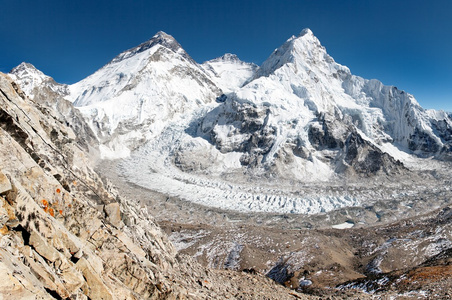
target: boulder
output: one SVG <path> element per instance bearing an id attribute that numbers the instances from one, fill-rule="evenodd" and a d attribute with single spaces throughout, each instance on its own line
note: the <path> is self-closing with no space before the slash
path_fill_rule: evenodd
<path id="1" fill-rule="evenodd" d="M 37 253 L 51 262 L 55 262 L 60 256 L 59 252 L 54 248 L 47 243 L 37 232 L 33 231 L 31 233 L 29 242 L 31 246 L 35 249 Z"/>
<path id="2" fill-rule="evenodd" d="M 119 203 L 115 202 L 107 205 L 105 205 L 104 210 L 107 216 L 107 221 L 108 221 L 114 226 L 118 228 L 120 228 L 122 223 L 121 216 L 120 206 Z"/>
<path id="3" fill-rule="evenodd" d="M 76 264 L 76 268 L 82 272 L 87 284 L 82 287 L 82 288 L 87 296 L 92 299 L 113 299 L 112 295 L 108 288 L 106 287 L 101 278 L 94 270 L 89 263 L 85 258 L 81 258 Z"/>

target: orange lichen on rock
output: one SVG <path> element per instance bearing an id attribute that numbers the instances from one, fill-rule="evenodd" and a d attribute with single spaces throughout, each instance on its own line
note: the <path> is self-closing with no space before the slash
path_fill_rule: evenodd
<path id="1" fill-rule="evenodd" d="M 53 208 L 49 208 L 48 211 L 48 212 L 53 218 L 55 215 L 55 213 Z"/>
<path id="2" fill-rule="evenodd" d="M 56 191 L 58 194 L 62 192 L 61 191 L 58 187 L 56 190 Z"/>
<path id="3" fill-rule="evenodd" d="M 43 209 L 46 213 L 50 213 L 50 209 L 51 210 L 53 211 L 52 207 L 51 209 L 47 200 L 43 199 L 44 200 L 41 200 L 42 207 Z"/>
<path id="4" fill-rule="evenodd" d="M 59 214 L 62 215 L 63 214 L 63 210 L 59 210 Z"/>
<path id="5" fill-rule="evenodd" d="M 5 235 L 9 232 L 9 231 L 6 225 L 4 225 L 0 230 L 0 234 Z"/>

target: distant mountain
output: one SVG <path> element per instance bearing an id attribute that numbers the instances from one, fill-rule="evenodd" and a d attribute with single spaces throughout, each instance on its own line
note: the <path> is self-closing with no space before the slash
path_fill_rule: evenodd
<path id="1" fill-rule="evenodd" d="M 297 36 L 293 36 L 273 52 L 260 67 L 241 61 L 232 53 L 198 65 L 174 38 L 160 31 L 150 40 L 120 54 L 109 63 L 87 78 L 70 86 L 58 85 L 36 70 L 29 70 L 22 65 L 12 75 L 30 96 L 44 87 L 73 102 L 83 115 L 99 143 L 102 158 L 130 158 L 123 165 L 124 176 L 136 183 L 189 200 L 209 205 L 244 210 L 302 212 L 316 212 L 359 203 L 356 198 L 324 197 L 314 193 L 310 196 L 286 193 L 275 198 L 274 189 L 262 190 L 257 194 L 253 187 L 242 188 L 245 181 L 265 179 L 272 181 L 326 182 L 337 179 L 376 176 L 391 176 L 407 172 L 407 163 L 413 165 L 415 159 L 431 157 L 441 160 L 452 160 L 452 120 L 450 115 L 442 111 L 426 110 L 419 105 L 413 96 L 392 86 L 386 86 L 374 79 L 368 80 L 351 74 L 348 68 L 336 63 L 309 29 L 305 29 Z M 224 195 L 235 200 L 225 202 Z"/>
<path id="2" fill-rule="evenodd" d="M 180 116 L 184 117 L 191 114 L 193 110 L 213 101 L 223 93 L 212 81 L 203 69 L 186 53 L 172 36 L 159 32 L 147 42 L 121 53 L 105 66 L 87 78 L 70 86 L 70 99 L 82 112 L 88 118 L 102 145 L 103 155 L 107 157 L 127 156 L 134 149 L 149 139 L 158 135 L 165 126 L 167 120 Z"/>
<path id="3" fill-rule="evenodd" d="M 28 97 L 38 104 L 42 111 L 58 119 L 60 123 L 70 126 L 77 134 L 75 138 L 79 145 L 83 145 L 84 149 L 89 152 L 94 156 L 98 156 L 98 140 L 88 123 L 78 109 L 74 108 L 71 102 L 65 99 L 69 94 L 69 89 L 68 85 L 55 82 L 53 78 L 44 74 L 35 68 L 32 64 L 26 63 L 22 63 L 12 70 L 9 75 Z"/>
<path id="4" fill-rule="evenodd" d="M 54 81 L 51 77 L 46 75 L 39 70 L 35 68 L 32 64 L 23 62 L 19 65 L 11 70 L 9 75 L 15 82 L 19 84 L 22 90 L 32 99 L 34 99 L 38 89 L 44 86 L 51 90 L 53 92 L 60 95 L 66 95 L 69 93 L 68 86 L 64 84 L 60 84 Z"/>
<path id="5" fill-rule="evenodd" d="M 334 173 L 346 171 L 368 174 L 374 174 L 380 171 L 390 173 L 401 165 L 396 161 L 402 151 L 423 156 L 432 156 L 450 160 L 452 119 L 442 111 L 424 110 L 411 95 L 394 87 L 386 86 L 376 80 L 367 80 L 351 74 L 348 68 L 338 64 L 330 57 L 310 30 L 306 28 L 298 37 L 294 36 L 272 53 L 247 84 L 228 97 L 226 101 L 202 119 L 198 133 L 211 141 L 221 153 L 236 152 L 243 153 L 239 160 L 243 166 L 262 167 L 263 171 L 302 179 L 314 177 L 327 178 Z"/>

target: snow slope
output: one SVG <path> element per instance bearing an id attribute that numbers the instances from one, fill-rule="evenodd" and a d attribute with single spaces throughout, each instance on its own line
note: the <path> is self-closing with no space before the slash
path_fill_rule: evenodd
<path id="1" fill-rule="evenodd" d="M 192 110 L 203 106 L 207 103 L 213 102 L 222 93 L 209 78 L 201 67 L 195 62 L 190 57 L 170 35 L 160 32 L 150 40 L 136 47 L 121 53 L 108 64 L 87 78 L 69 87 L 70 91 L 70 98 L 74 103 L 91 122 L 93 130 L 97 133 L 102 145 L 102 153 L 104 158 L 114 158 L 128 156 L 131 151 L 146 141 L 157 136 L 165 126 L 168 120 L 182 116 L 190 115 Z"/>
<path id="2" fill-rule="evenodd" d="M 202 66 L 210 75 L 213 81 L 222 89 L 224 93 L 230 93 L 234 91 L 245 84 L 248 80 L 254 76 L 258 68 L 258 66 L 254 64 L 241 61 L 235 54 L 229 54 L 229 53 L 220 57 L 203 63 Z"/>

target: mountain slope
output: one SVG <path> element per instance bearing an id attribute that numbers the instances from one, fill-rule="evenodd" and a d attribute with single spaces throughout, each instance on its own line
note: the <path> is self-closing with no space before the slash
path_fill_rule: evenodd
<path id="1" fill-rule="evenodd" d="M 232 54 L 226 54 L 220 57 L 203 63 L 202 66 L 211 76 L 212 80 L 222 89 L 224 93 L 229 93 L 235 90 L 240 87 L 250 79 L 254 76 L 258 68 L 258 66 L 254 64 L 241 61 L 236 55 Z"/>
<path id="2" fill-rule="evenodd" d="M 175 262 L 174 249 L 148 215 L 138 210 L 134 204 L 125 199 L 120 203 L 113 192 L 108 191 L 97 174 L 92 171 L 83 145 L 75 142 L 75 132 L 38 104 L 23 96 L 23 92 L 14 85 L 6 75 L 0 73 L 0 127 L 1 159 L 0 174 L 2 185 L 0 193 L 2 230 L 0 237 L 2 261 L 0 271 L 3 279 L 0 294 L 6 297 L 34 297 L 48 299 L 54 297 L 83 297 L 111 299 L 118 298 L 140 298 L 158 294 L 156 276 Z M 147 236 L 137 236 L 136 231 L 147 231 Z M 129 269 L 129 273 L 123 273 L 123 269 Z M 128 268 L 132 263 L 134 270 Z"/>
<path id="3" fill-rule="evenodd" d="M 297 161 L 302 164 L 300 159 L 319 160 L 323 168 L 340 172 L 345 169 L 351 169 L 360 173 L 375 173 L 380 170 L 386 172 L 397 164 L 391 155 L 399 155 L 397 150 L 385 154 L 392 144 L 403 151 L 424 156 L 434 156 L 445 159 L 450 151 L 450 134 L 452 127 L 452 121 L 446 113 L 423 110 L 412 96 L 394 87 L 385 86 L 376 80 L 366 80 L 351 74 L 347 68 L 338 64 L 330 57 L 310 30 L 305 30 L 297 37 L 292 37 L 272 54 L 262 65 L 252 80 L 234 94 L 220 107 L 210 113 L 202 122 L 200 127 L 201 135 L 207 135 L 210 140 L 223 153 L 234 151 L 242 152 L 241 163 L 245 165 L 283 168 L 287 164 L 280 161 Z M 308 167 L 299 168 L 295 173 L 306 172 Z M 349 145 L 358 142 L 356 146 Z M 364 161 L 364 165 L 358 166 Z"/>
<path id="4" fill-rule="evenodd" d="M 86 151 L 91 155 L 93 159 L 97 159 L 98 155 L 98 141 L 94 133 L 91 129 L 88 123 L 78 109 L 74 108 L 71 102 L 65 99 L 69 94 L 69 90 L 67 85 L 56 83 L 54 79 L 44 74 L 35 68 L 32 64 L 26 63 L 22 63 L 8 74 L 14 81 L 11 83 L 14 85 L 18 84 L 27 96 L 39 105 L 42 112 L 50 115 L 55 118 L 60 122 L 69 126 L 76 133 L 75 139 L 78 144 L 83 146 Z"/>
<path id="5" fill-rule="evenodd" d="M 9 75 L 16 83 L 20 85 L 22 91 L 32 99 L 34 99 L 38 89 L 44 87 L 44 86 L 49 89 L 55 94 L 64 96 L 69 93 L 67 85 L 57 83 L 51 77 L 46 75 L 29 63 L 22 63 L 10 71 Z"/>
<path id="6" fill-rule="evenodd" d="M 174 118 L 186 117 L 196 109 L 201 108 L 206 104 L 213 102 L 222 92 L 209 78 L 202 68 L 184 51 L 174 38 L 160 31 L 150 40 L 136 47 L 121 53 L 105 66 L 87 78 L 69 87 L 71 99 L 74 103 L 89 120 L 102 145 L 102 154 L 107 157 L 127 156 L 134 149 L 149 139 L 158 135 L 168 121 Z"/>

